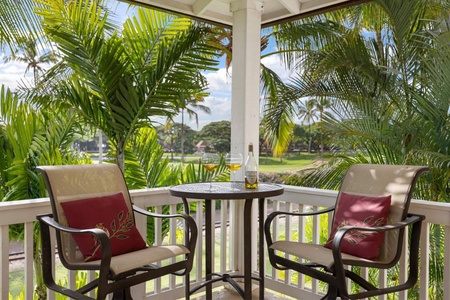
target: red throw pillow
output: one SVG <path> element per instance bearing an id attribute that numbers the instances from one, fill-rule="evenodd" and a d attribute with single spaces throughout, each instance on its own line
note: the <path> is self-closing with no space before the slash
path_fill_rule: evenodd
<path id="1" fill-rule="evenodd" d="M 62 202 L 61 204 L 67 219 L 68 225 L 73 228 L 82 229 L 99 228 L 105 231 L 110 239 L 113 256 L 145 248 L 146 244 L 136 227 L 132 216 L 126 204 L 122 193 L 118 193 L 112 195 Z M 72 234 L 86 262 L 87 261 L 96 260 L 101 258 L 101 249 L 100 244 L 94 236 L 90 234 Z"/>
<path id="2" fill-rule="evenodd" d="M 343 226 L 352 225 L 363 227 L 377 227 L 386 225 L 390 210 L 391 200 L 391 195 L 379 197 L 341 193 L 339 201 L 335 210 L 335 216 L 330 235 L 325 247 L 331 249 L 334 236 L 337 230 Z M 383 241 L 384 236 L 384 232 L 374 232 L 355 230 L 351 230 L 346 233 L 343 239 L 341 246 L 341 252 L 372 260 L 378 257 L 380 247 Z"/>

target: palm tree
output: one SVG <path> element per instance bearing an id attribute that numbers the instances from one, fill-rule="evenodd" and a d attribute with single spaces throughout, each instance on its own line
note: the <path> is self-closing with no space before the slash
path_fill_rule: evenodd
<path id="1" fill-rule="evenodd" d="M 290 82 L 288 93 L 296 102 L 305 97 L 326 98 L 331 102 L 330 113 L 323 115 L 323 123 L 337 135 L 345 136 L 357 149 L 356 155 L 338 154 L 325 167 L 306 171 L 301 176 L 298 184 L 320 188 L 337 189 L 341 178 L 350 165 L 357 163 L 392 164 L 424 164 L 430 166 L 431 171 L 421 178 L 415 197 L 422 199 L 450 202 L 448 190 L 450 158 L 449 113 L 450 79 L 448 29 L 443 30 L 441 21 L 448 19 L 448 10 L 442 9 L 439 16 L 439 1 L 427 1 L 375 0 L 371 5 L 371 11 L 378 11 L 377 16 L 384 19 L 375 23 L 374 33 L 367 32 L 368 27 L 352 26 L 349 18 L 337 23 L 331 21 L 329 38 L 320 41 L 320 47 L 305 53 L 301 60 L 303 67 Z M 434 250 L 431 266 L 439 266 L 440 252 L 444 251 L 439 227 L 431 231 L 430 248 Z M 443 298 L 439 293 L 440 268 L 436 268 L 432 277 L 434 281 L 430 289 L 436 290 L 436 298 Z M 358 16 L 351 10 L 346 14 L 342 13 L 346 18 Z"/>
<path id="2" fill-rule="evenodd" d="M 206 83 L 199 70 L 212 68 L 216 63 L 212 58 L 214 51 L 205 44 L 205 29 L 185 18 L 181 18 L 139 7 L 135 18 L 126 20 L 121 31 L 112 24 L 107 12 L 101 7 L 102 1 L 82 0 L 67 2 L 62 6 L 61 2 L 56 0 L 45 1 L 37 0 L 47 8 L 38 10 L 38 14 L 42 17 L 45 31 L 57 45 L 62 55 L 61 61 L 48 74 L 45 88 L 57 91 L 50 100 L 56 102 L 63 98 L 62 105 L 70 105 L 87 121 L 105 133 L 116 150 L 116 163 L 124 170 L 124 150 L 128 141 L 138 129 L 152 123 L 152 118 L 158 116 L 172 118 L 179 110 L 179 93 L 188 87 L 196 92 L 206 89 Z"/>
<path id="3" fill-rule="evenodd" d="M 318 111 L 316 105 L 316 100 L 314 99 L 310 99 L 301 104 L 298 114 L 298 115 L 302 122 L 302 125 L 306 122 L 308 125 L 309 136 L 308 141 L 308 154 L 312 153 L 311 152 L 312 136 L 311 128 L 311 124 L 315 122 L 314 121 L 318 119 L 317 113 Z"/>
<path id="4" fill-rule="evenodd" d="M 319 98 L 317 99 L 313 99 L 315 103 L 314 103 L 316 110 L 319 114 L 318 118 L 319 122 L 320 140 L 320 156 L 324 155 L 323 154 L 324 146 L 323 137 L 324 131 L 323 120 L 325 111 L 330 107 L 330 102 L 328 99 L 324 98 Z"/>
<path id="5" fill-rule="evenodd" d="M 28 64 L 24 72 L 26 73 L 32 69 L 34 81 L 34 86 L 37 86 L 39 82 L 39 75 L 45 72 L 41 64 L 51 64 L 56 63 L 57 59 L 56 54 L 52 50 L 48 50 L 41 54 L 39 50 L 35 40 L 32 40 L 27 37 L 23 43 L 23 55 L 18 55 L 17 53 L 13 53 L 5 59 L 5 62 L 12 61 L 16 61 Z"/>
<path id="6" fill-rule="evenodd" d="M 78 117 L 69 111 L 63 113 L 56 109 L 46 111 L 35 109 L 33 105 L 25 102 L 3 85 L 0 90 L 0 116 L 1 120 L 0 133 L 0 156 L 2 161 L 0 165 L 1 201 L 13 201 L 46 197 L 45 189 L 36 173 L 35 167 L 39 165 L 78 163 L 88 163 L 92 161 L 86 157 L 81 156 L 71 148 L 72 143 L 77 127 L 73 125 L 78 121 Z M 41 266 L 39 230 L 36 223 L 33 247 L 34 247 L 34 258 L 36 281 L 35 293 L 38 299 L 46 299 L 46 288 L 43 281 Z M 13 227 L 10 231 L 13 238 L 19 239 L 23 238 L 23 227 Z"/>
<path id="7" fill-rule="evenodd" d="M 181 131 L 180 135 L 181 141 L 181 161 L 184 162 L 184 147 L 185 129 L 184 112 L 186 111 L 190 119 L 194 116 L 197 126 L 198 124 L 198 116 L 195 110 L 196 109 L 200 110 L 208 114 L 212 113 L 211 112 L 210 108 L 206 106 L 199 103 L 204 101 L 204 97 L 208 94 L 204 93 L 199 93 L 187 98 L 184 94 L 180 94 L 179 102 L 178 104 L 181 111 Z"/>
<path id="8" fill-rule="evenodd" d="M 4 50 L 8 53 L 15 53 L 23 47 L 26 40 L 35 40 L 37 45 L 46 45 L 41 48 L 49 47 L 50 46 L 42 35 L 42 30 L 39 17 L 33 12 L 37 4 L 32 0 L 23 0 L 19 1 L 13 0 L 2 0 L 0 4 L 0 49 Z"/>
<path id="9" fill-rule="evenodd" d="M 295 68 L 297 65 L 296 60 L 300 57 L 302 52 L 310 48 L 314 48 L 315 45 L 311 44 L 311 38 L 329 34 L 329 29 L 323 18 L 319 16 L 306 19 L 302 21 L 302 26 L 292 26 L 293 23 L 285 23 L 266 30 L 262 36 L 260 45 L 261 53 L 261 87 L 262 99 L 265 100 L 263 113 L 266 129 L 264 137 L 266 143 L 272 148 L 274 156 L 281 156 L 286 150 L 291 142 L 292 132 L 297 109 L 299 108 L 298 103 L 290 101 L 293 100 L 284 92 L 285 101 L 278 99 L 281 95 L 281 91 L 286 90 L 285 82 L 272 70 L 265 65 L 262 61 L 270 56 L 279 55 L 287 68 Z M 225 65 L 227 72 L 232 62 L 232 52 L 233 48 L 232 41 L 232 30 L 214 27 L 210 30 L 214 38 L 209 43 L 219 50 L 219 56 L 225 56 Z M 277 50 L 272 50 L 268 48 L 269 42 L 272 38 L 277 44 Z M 295 36 L 296 44 L 291 43 L 293 35 Z"/>

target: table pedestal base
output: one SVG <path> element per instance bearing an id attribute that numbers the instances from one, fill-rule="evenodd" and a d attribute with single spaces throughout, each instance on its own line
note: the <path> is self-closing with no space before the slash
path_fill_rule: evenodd
<path id="1" fill-rule="evenodd" d="M 232 188 L 230 182 L 216 182 L 217 191 L 207 191 L 208 186 L 203 183 L 186 184 L 171 187 L 170 190 L 171 195 L 181 197 L 185 207 L 185 212 L 189 215 L 189 207 L 188 198 L 199 199 L 203 199 L 205 203 L 205 261 L 206 281 L 199 286 L 186 293 L 191 294 L 196 293 L 200 288 L 206 287 L 206 300 L 212 300 L 212 284 L 219 281 L 228 282 L 240 294 L 243 299 L 252 300 L 252 283 L 254 279 L 259 282 L 259 300 L 264 299 L 264 272 L 265 268 L 264 247 L 264 202 L 266 197 L 281 195 L 284 191 L 281 186 L 270 184 L 260 183 L 257 189 L 252 190 L 246 189 L 243 182 L 235 183 Z M 214 242 L 213 233 L 212 217 L 214 210 L 211 204 L 213 199 L 222 200 L 244 200 L 243 229 L 244 236 L 243 245 L 243 255 L 244 259 L 243 266 L 243 275 L 217 274 L 213 272 L 213 259 L 212 246 Z M 253 277 L 252 260 L 252 236 L 254 232 L 252 229 L 252 204 L 254 199 L 258 199 L 258 228 L 257 232 L 259 236 L 258 246 L 259 268 L 259 277 Z M 244 283 L 242 288 L 233 278 L 244 278 Z"/>
<path id="2" fill-rule="evenodd" d="M 213 277 L 217 277 L 208 280 L 193 289 L 192 288 L 190 292 L 191 296 L 193 294 L 202 288 L 206 286 L 214 283 L 219 281 L 228 282 L 240 295 L 244 300 L 245 298 L 245 292 L 243 288 L 233 279 L 238 278 L 245 278 L 245 276 L 243 275 L 236 275 L 222 274 L 214 273 L 210 275 Z M 257 278 L 252 278 L 255 279 L 259 279 Z"/>

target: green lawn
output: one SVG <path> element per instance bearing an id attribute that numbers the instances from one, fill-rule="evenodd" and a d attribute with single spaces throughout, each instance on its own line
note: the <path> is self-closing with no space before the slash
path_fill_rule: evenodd
<path id="1" fill-rule="evenodd" d="M 282 158 L 274 158 L 271 156 L 265 156 L 265 152 L 260 154 L 259 163 L 259 171 L 267 173 L 279 173 L 295 171 L 303 168 L 311 166 L 316 161 L 321 159 L 319 155 L 315 153 L 314 154 L 310 154 L 302 152 L 301 154 L 295 153 L 287 154 Z M 200 159 L 201 155 L 186 155 L 185 160 L 186 163 L 197 163 Z M 180 162 L 180 159 L 178 155 L 174 155 L 174 162 Z M 325 154 L 324 159 L 328 158 Z M 169 154 L 166 156 L 170 158 Z"/>
<path id="2" fill-rule="evenodd" d="M 314 162 L 321 158 L 318 156 L 320 155 L 314 154 L 301 153 L 300 156 L 298 153 L 287 155 L 283 158 L 274 158 L 270 156 L 266 157 L 265 153 L 261 153 L 259 160 L 259 171 L 267 173 L 280 173 L 294 171 L 299 170 L 303 168 L 311 166 Z"/>

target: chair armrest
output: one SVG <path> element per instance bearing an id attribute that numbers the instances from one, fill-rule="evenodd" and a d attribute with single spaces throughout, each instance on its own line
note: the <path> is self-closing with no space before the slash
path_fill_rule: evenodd
<path id="1" fill-rule="evenodd" d="M 138 213 L 139 213 L 148 217 L 161 218 L 180 218 L 187 219 L 192 218 L 192 217 L 186 214 L 159 214 L 148 211 L 139 207 L 135 205 L 133 205 L 133 210 Z"/>
<path id="2" fill-rule="evenodd" d="M 400 229 L 404 228 L 415 223 L 420 222 L 425 219 L 425 216 L 421 215 L 409 214 L 405 220 L 392 224 L 388 224 L 384 226 L 374 227 L 349 226 L 344 226 L 338 229 L 335 234 L 332 247 L 333 251 L 336 247 L 336 250 L 340 249 L 341 242 L 345 235 L 349 230 L 354 230 L 378 232 L 388 231 Z"/>
<path id="3" fill-rule="evenodd" d="M 264 229 L 268 247 L 269 249 L 273 242 L 272 237 L 270 229 L 271 229 L 271 225 L 273 221 L 276 217 L 280 215 L 293 216 L 302 216 L 300 217 L 319 215 L 327 213 L 334 211 L 335 207 L 336 206 L 332 206 L 319 211 L 303 212 L 295 212 L 275 211 L 273 212 L 268 215 L 265 222 Z"/>
<path id="4" fill-rule="evenodd" d="M 148 217 L 163 218 L 183 218 L 187 223 L 189 227 L 196 227 L 196 224 L 194 220 L 190 215 L 182 213 L 183 214 L 158 214 L 150 212 L 135 205 L 133 205 L 133 210 L 139 213 Z"/>
<path id="5" fill-rule="evenodd" d="M 106 238 L 109 244 L 109 239 L 106 233 L 102 230 L 97 228 L 81 229 L 74 228 L 62 225 L 54 220 L 52 216 L 50 215 L 38 215 L 37 219 L 45 223 L 49 226 L 52 227 L 58 231 L 60 231 L 73 234 L 82 234 L 91 233 L 97 236 L 100 240 Z"/>
<path id="6" fill-rule="evenodd" d="M 266 223 L 271 223 L 275 217 L 280 216 L 278 215 L 298 216 L 309 216 L 318 215 L 326 213 L 328 213 L 334 210 L 335 208 L 336 207 L 332 206 L 319 211 L 303 212 L 293 212 L 279 211 L 275 211 L 269 214 L 266 219 Z"/>
<path id="7" fill-rule="evenodd" d="M 101 256 L 100 270 L 108 270 L 110 263 L 112 255 L 112 251 L 110 241 L 108 236 L 105 231 L 98 228 L 80 229 L 70 227 L 62 225 L 53 219 L 53 214 L 47 214 L 45 215 L 38 215 L 37 218 L 40 224 L 41 230 L 42 231 L 44 230 L 44 226 L 46 226 L 45 230 L 45 234 L 49 235 L 49 227 L 53 227 L 56 231 L 68 233 L 73 234 L 92 234 L 99 240 L 101 248 L 102 258 Z M 49 237 L 46 240 L 47 243 L 51 243 Z M 46 249 L 50 250 L 50 246 L 47 245 Z"/>
<path id="8" fill-rule="evenodd" d="M 195 245 L 197 238 L 198 232 L 197 225 L 193 218 L 190 215 L 186 214 L 158 214 L 150 212 L 135 205 L 133 205 L 133 210 L 138 213 L 139 213 L 148 217 L 161 218 L 182 218 L 185 220 L 186 224 L 186 232 L 188 233 L 187 240 L 187 246 L 190 250 L 193 253 L 195 249 Z"/>
<path id="9" fill-rule="evenodd" d="M 80 229 L 64 226 L 54 220 L 52 214 L 48 214 L 44 215 L 39 215 L 35 218 L 38 219 L 41 233 L 42 247 L 42 255 L 44 280 L 48 286 L 52 286 L 55 290 L 64 289 L 63 287 L 59 287 L 55 282 L 52 273 L 52 252 L 50 238 L 50 227 L 53 227 L 57 231 L 72 234 L 87 234 L 85 233 L 93 234 L 100 242 L 101 251 L 102 255 L 99 267 L 85 267 L 85 269 L 90 269 L 92 268 L 100 270 L 100 277 L 106 278 L 104 274 L 108 274 L 110 269 L 112 253 L 111 244 L 108 235 L 102 230 L 98 228 Z M 61 260 L 66 267 L 70 269 L 78 269 L 65 260 L 64 254 L 60 253 Z M 63 249 L 59 249 L 59 251 L 64 251 Z"/>
<path id="10" fill-rule="evenodd" d="M 340 264 L 342 267 L 341 244 L 344 237 L 348 231 L 357 229 L 355 230 L 374 232 L 383 232 L 401 229 L 413 225 L 413 236 L 414 234 L 414 230 L 420 230 L 420 226 L 421 222 L 425 219 L 424 215 L 409 214 L 405 220 L 383 226 L 377 227 L 372 227 L 350 226 L 344 226 L 338 229 L 335 234 L 332 244 L 332 250 L 334 258 L 335 264 Z"/>

